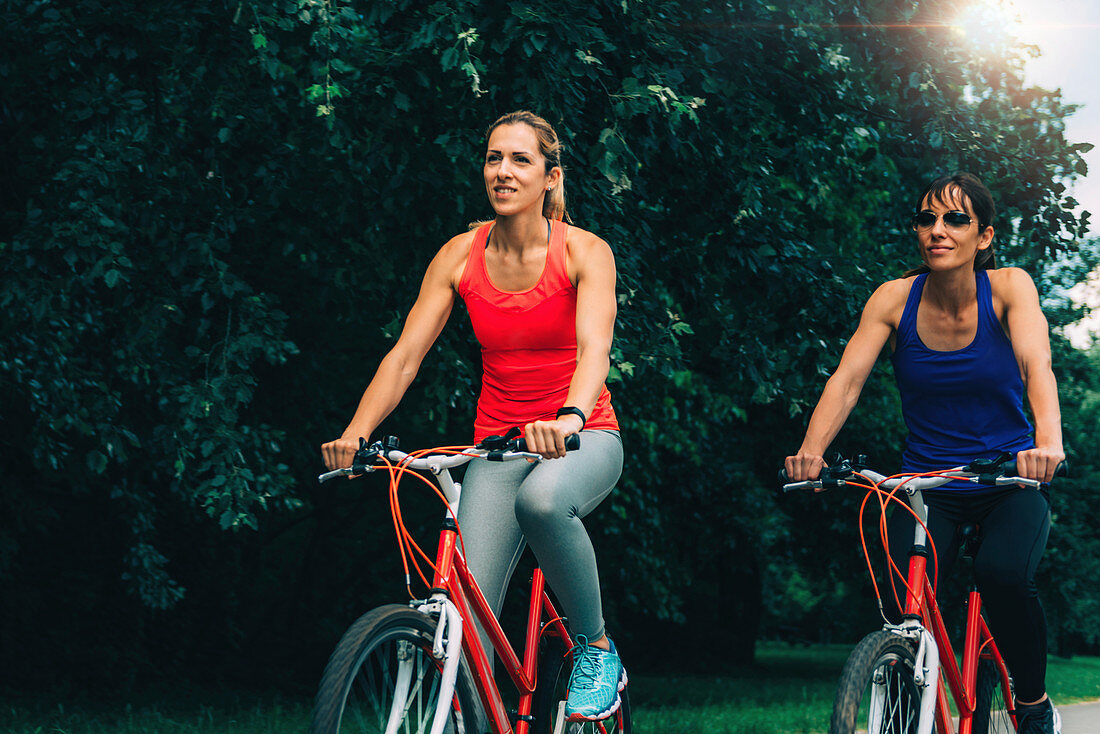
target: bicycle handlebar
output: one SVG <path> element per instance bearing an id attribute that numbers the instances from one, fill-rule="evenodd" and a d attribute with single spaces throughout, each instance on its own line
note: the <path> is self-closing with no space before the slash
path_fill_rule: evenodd
<path id="1" fill-rule="evenodd" d="M 790 483 L 785 468 L 779 470 L 779 479 L 784 492 L 806 489 L 825 489 L 841 487 L 847 484 L 859 485 L 857 474 L 870 479 L 884 489 L 891 490 L 903 485 L 903 490 L 910 494 L 920 490 L 936 488 L 956 479 L 970 481 L 978 485 L 995 486 L 1020 485 L 1039 489 L 1044 483 L 1037 480 L 1015 476 L 1017 469 L 1015 460 L 1004 456 L 993 459 L 977 460 L 967 465 L 941 471 L 934 476 L 916 476 L 906 475 L 889 478 L 866 467 L 866 457 L 858 456 L 855 462 L 843 458 L 831 466 L 823 467 L 818 479 Z M 1054 476 L 1060 477 L 1068 475 L 1068 464 L 1064 461 L 1057 467 Z"/>
<path id="2" fill-rule="evenodd" d="M 490 436 L 472 448 L 453 454 L 436 454 L 415 458 L 397 448 L 398 440 L 392 435 L 368 445 L 362 437 L 351 467 L 342 468 L 323 473 L 318 476 L 319 483 L 341 476 L 358 476 L 372 472 L 384 466 L 379 460 L 383 456 L 392 464 L 401 465 L 414 470 L 429 470 L 435 475 L 444 470 L 457 467 L 479 457 L 491 461 L 508 461 L 522 459 L 544 460 L 540 454 L 527 451 L 526 440 L 511 431 L 504 436 Z M 580 434 L 571 434 L 564 439 L 567 452 L 580 449 Z"/>

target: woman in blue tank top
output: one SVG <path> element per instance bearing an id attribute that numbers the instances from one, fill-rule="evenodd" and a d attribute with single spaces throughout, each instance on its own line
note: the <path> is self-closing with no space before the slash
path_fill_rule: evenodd
<path id="1" fill-rule="evenodd" d="M 816 478 L 825 463 L 822 456 L 848 417 L 878 356 L 889 343 L 908 433 L 902 471 L 941 469 L 1015 452 L 1020 476 L 1048 482 L 1064 457 L 1056 382 L 1052 371 L 1047 322 L 1041 310 L 1036 288 L 1027 273 L 1017 268 L 995 268 L 992 243 L 994 206 L 990 193 L 978 179 L 966 173 L 938 178 L 919 196 L 912 224 L 923 265 L 905 276 L 882 284 L 867 301 L 859 324 L 812 414 L 801 448 L 784 462 L 792 481 Z M 1020 732 L 1053 734 L 1057 716 L 1045 691 L 1046 625 L 1033 578 L 1050 530 L 1049 501 L 1044 493 L 1018 487 L 976 489 L 960 482 L 924 494 L 929 511 L 928 530 L 939 551 L 941 573 L 947 575 L 960 543 L 957 529 L 965 523 L 979 523 L 982 543 L 975 557 L 975 576 L 986 603 L 989 624 L 1015 679 Z M 907 549 L 913 521 L 909 513 L 894 513 L 889 520 L 892 549 Z M 1025 394 L 1034 420 L 1034 431 L 1024 412 Z M 906 558 L 894 559 L 904 567 Z"/>

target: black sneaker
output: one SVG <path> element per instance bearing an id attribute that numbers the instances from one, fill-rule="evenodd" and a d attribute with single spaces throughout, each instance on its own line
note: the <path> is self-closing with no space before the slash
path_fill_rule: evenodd
<path id="1" fill-rule="evenodd" d="M 1027 705 L 1017 704 L 1016 708 L 1018 725 L 1016 734 L 1061 734 L 1061 716 L 1048 697 L 1047 699 L 1037 704 Z"/>

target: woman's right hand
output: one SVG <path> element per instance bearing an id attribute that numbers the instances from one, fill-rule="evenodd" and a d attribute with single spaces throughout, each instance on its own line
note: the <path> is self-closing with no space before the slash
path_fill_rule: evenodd
<path id="1" fill-rule="evenodd" d="M 785 469 L 790 482 L 814 480 L 818 478 L 822 468 L 828 466 L 821 455 L 800 450 L 796 455 L 785 457 Z"/>
<path id="2" fill-rule="evenodd" d="M 359 438 L 351 438 L 343 437 L 326 443 L 321 446 L 322 457 L 326 467 L 330 471 L 338 469 L 352 467 L 354 456 L 359 447 Z"/>

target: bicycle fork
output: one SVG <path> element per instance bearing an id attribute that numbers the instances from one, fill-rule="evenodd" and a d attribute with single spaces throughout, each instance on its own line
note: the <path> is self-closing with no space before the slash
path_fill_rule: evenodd
<path id="1" fill-rule="evenodd" d="M 462 654 L 461 650 L 463 633 L 462 620 L 457 607 L 448 599 L 440 595 L 417 607 L 422 613 L 438 615 L 431 656 L 436 660 L 443 662 L 431 734 L 442 734 L 449 721 L 455 686 Z M 386 734 L 397 734 L 405 722 L 414 680 L 420 685 L 420 677 L 415 675 L 416 656 L 412 654 L 411 644 L 407 643 L 408 647 L 398 648 L 398 669 L 393 701 L 385 730 Z"/>
<path id="2" fill-rule="evenodd" d="M 940 679 L 940 662 L 938 645 L 930 632 L 921 626 L 920 631 L 920 640 L 914 664 L 914 677 L 916 684 L 922 689 L 920 712 L 917 734 L 931 734 L 933 726 L 938 694 L 938 687 Z"/>
<path id="3" fill-rule="evenodd" d="M 922 626 L 896 627 L 890 626 L 886 628 L 908 639 L 918 639 L 918 646 L 915 656 L 913 673 L 914 681 L 920 690 L 920 707 L 917 734 L 932 734 L 934 723 L 940 676 L 940 663 L 938 646 L 930 632 Z M 875 672 L 872 687 L 868 718 L 868 731 L 875 732 L 883 731 L 882 725 L 884 717 L 894 716 L 897 712 L 886 710 L 887 701 L 896 700 L 888 689 L 891 684 L 890 677 L 880 670 Z"/>

